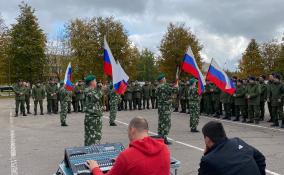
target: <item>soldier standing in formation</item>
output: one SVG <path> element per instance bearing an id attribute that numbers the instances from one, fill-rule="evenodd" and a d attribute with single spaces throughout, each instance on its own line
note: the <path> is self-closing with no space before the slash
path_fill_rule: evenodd
<path id="1" fill-rule="evenodd" d="M 23 82 L 25 89 L 25 102 L 26 104 L 27 114 L 31 114 L 30 111 L 30 104 L 31 90 L 30 84 L 27 82 Z"/>
<path id="2" fill-rule="evenodd" d="M 178 88 L 177 86 L 173 87 L 170 87 L 166 82 L 165 76 L 166 75 L 162 74 L 158 76 L 157 80 L 159 81 L 159 85 L 157 87 L 156 91 L 158 103 L 158 117 L 159 115 L 158 122 L 158 134 L 162 137 L 163 137 L 166 144 L 170 144 L 172 143 L 167 140 L 167 134 L 168 136 L 171 126 L 171 114 L 172 102 L 171 98 L 173 93 L 177 93 L 178 92 Z"/>
<path id="3" fill-rule="evenodd" d="M 231 95 L 227 93 L 222 91 L 220 95 L 220 100 L 224 106 L 225 116 L 223 119 L 225 119 L 230 120 L 231 118 Z"/>
<path id="4" fill-rule="evenodd" d="M 219 118 L 220 114 L 220 97 L 221 91 L 216 85 L 212 84 L 211 85 L 211 89 L 210 89 L 212 96 L 212 100 L 213 110 L 214 108 L 213 113 L 213 117 L 215 117 Z"/>
<path id="5" fill-rule="evenodd" d="M 154 84 L 151 85 L 151 103 L 152 109 L 157 109 L 157 99 L 156 92 L 156 88 L 158 84 L 157 80 L 156 82 L 155 80 Z"/>
<path id="6" fill-rule="evenodd" d="M 240 115 L 240 113 L 243 117 L 243 121 L 241 122 L 246 122 L 247 115 L 246 110 L 246 99 L 245 97 L 246 93 L 246 89 L 243 85 L 242 80 L 238 80 L 236 90 L 233 96 L 234 97 L 235 109 L 236 115 L 236 119 L 233 121 L 239 121 Z"/>
<path id="7" fill-rule="evenodd" d="M 268 91 L 268 98 L 271 105 L 271 116 L 273 123 L 271 126 L 279 126 L 279 120 L 282 120 L 282 123 L 281 128 L 284 128 L 284 124 L 283 109 L 283 101 L 284 91 L 284 87 L 282 83 L 280 83 L 280 75 L 276 74 L 275 76 L 274 74 L 273 82 L 274 83 L 270 84 L 270 87 Z"/>
<path id="8" fill-rule="evenodd" d="M 146 81 L 142 88 L 143 100 L 143 108 L 144 110 L 146 106 L 148 110 L 149 109 L 150 109 L 149 105 L 150 105 L 151 89 L 150 86 L 151 86 L 148 81 Z"/>
<path id="9" fill-rule="evenodd" d="M 199 122 L 200 106 L 200 97 L 198 93 L 197 82 L 198 81 L 194 78 L 192 78 L 189 83 L 190 87 L 188 91 L 189 102 L 189 106 L 190 122 L 189 122 L 190 124 L 191 132 L 198 132 L 197 127 Z"/>
<path id="10" fill-rule="evenodd" d="M 266 77 L 263 75 L 259 77 L 260 94 L 260 120 L 262 121 L 264 120 L 265 110 L 265 103 L 267 99 L 266 100 L 267 96 L 267 86 L 264 81 Z"/>
<path id="11" fill-rule="evenodd" d="M 38 103 L 40 107 L 40 115 L 44 115 L 43 112 L 43 101 L 45 97 L 45 91 L 43 87 L 42 87 L 40 82 L 36 82 L 38 83 L 33 87 L 32 92 L 32 97 L 34 101 L 34 115 L 37 115 L 37 107 Z"/>
<path id="12" fill-rule="evenodd" d="M 97 83 L 94 75 L 89 75 L 85 78 L 85 82 L 87 87 L 85 90 L 85 119 L 84 123 L 85 127 L 85 139 L 84 143 L 86 147 L 87 146 L 100 143 L 101 138 L 102 134 L 102 117 L 103 113 L 102 104 L 102 97 L 103 95 L 101 91 L 97 89 Z"/>
<path id="13" fill-rule="evenodd" d="M 64 82 L 62 81 L 60 82 L 61 86 L 63 83 L 63 87 L 62 85 L 59 91 L 60 107 L 61 109 L 60 114 L 60 118 L 61 126 L 68 126 L 66 122 L 67 115 L 68 109 L 68 103 L 71 102 L 72 98 L 72 92 L 68 91 L 64 85 Z"/>
<path id="14" fill-rule="evenodd" d="M 82 80 L 79 80 L 78 85 L 76 86 L 74 90 L 75 94 L 75 112 L 83 112 L 84 104 L 84 90 L 85 88 Z"/>
<path id="15" fill-rule="evenodd" d="M 138 105 L 138 110 L 141 110 L 142 109 L 141 106 L 142 93 L 142 89 L 137 80 L 136 79 L 135 84 L 133 88 L 133 106 L 135 111 L 137 108 Z"/>
<path id="16" fill-rule="evenodd" d="M 184 82 L 182 81 L 181 80 L 179 91 L 179 97 L 181 106 L 181 110 L 180 113 L 186 113 L 186 103 L 187 95 L 188 91 Z"/>
<path id="17" fill-rule="evenodd" d="M 121 98 L 121 96 L 115 92 L 115 89 L 114 89 L 112 84 L 111 84 L 109 89 L 110 99 L 109 104 L 110 102 L 110 113 L 109 122 L 110 126 L 117 126 L 115 122 L 117 112 L 118 108 L 118 104 L 120 104 Z"/>
<path id="18" fill-rule="evenodd" d="M 47 100 L 47 104 L 48 114 L 51 114 L 52 111 L 54 114 L 57 114 L 58 110 L 58 98 L 57 100 L 58 89 L 57 85 L 54 80 L 50 80 L 49 84 L 46 86 Z"/>
<path id="19" fill-rule="evenodd" d="M 19 108 L 20 106 L 20 110 L 24 117 L 25 115 L 26 117 L 25 110 L 25 105 L 24 107 L 25 99 L 25 88 L 23 84 L 23 81 L 21 80 L 19 80 L 17 84 L 14 88 L 15 96 L 16 105 L 15 112 L 16 112 L 15 117 L 18 117 Z"/>
<path id="20" fill-rule="evenodd" d="M 249 84 L 247 88 L 246 99 L 247 97 L 248 103 L 248 119 L 249 117 L 248 123 L 253 123 L 258 124 L 259 122 L 259 116 L 260 94 L 260 87 L 255 81 L 255 77 L 251 76 L 249 79 Z"/>
<path id="21" fill-rule="evenodd" d="M 132 88 L 134 88 L 130 85 L 129 84 L 124 94 L 124 98 L 123 101 L 124 99 L 124 104 L 125 110 L 130 109 L 128 110 L 132 110 L 132 92 L 133 94 L 132 90 L 133 92 Z"/>

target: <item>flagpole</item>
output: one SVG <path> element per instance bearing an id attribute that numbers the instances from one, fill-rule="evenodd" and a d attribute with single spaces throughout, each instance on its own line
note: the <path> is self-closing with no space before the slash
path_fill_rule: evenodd
<path id="1" fill-rule="evenodd" d="M 209 71 L 209 69 L 212 63 L 213 59 L 214 58 L 212 58 L 207 71 L 206 75 L 205 80 L 207 80 L 207 76 Z"/>

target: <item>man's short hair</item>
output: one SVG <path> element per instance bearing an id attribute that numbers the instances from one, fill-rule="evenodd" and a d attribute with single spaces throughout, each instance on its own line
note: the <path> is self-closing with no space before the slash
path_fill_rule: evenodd
<path id="1" fill-rule="evenodd" d="M 137 130 L 142 132 L 143 131 L 147 130 L 148 132 L 149 128 L 148 123 L 146 119 L 142 117 L 136 117 L 134 118 L 130 121 L 129 128 L 133 128 L 137 129 Z"/>
<path id="2" fill-rule="evenodd" d="M 209 122 L 203 126 L 202 131 L 202 132 L 204 136 L 204 137 L 208 137 L 209 138 L 215 143 L 216 143 L 224 139 L 225 138 L 227 138 L 226 135 L 224 128 L 221 122 L 213 121 L 211 121 Z"/>

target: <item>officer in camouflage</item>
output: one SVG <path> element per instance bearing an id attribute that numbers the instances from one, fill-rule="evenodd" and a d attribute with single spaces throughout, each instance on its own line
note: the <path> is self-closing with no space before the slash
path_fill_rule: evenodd
<path id="1" fill-rule="evenodd" d="M 109 122 L 110 126 L 117 126 L 115 122 L 117 112 L 118 108 L 118 104 L 120 104 L 121 98 L 121 96 L 115 92 L 115 89 L 114 89 L 112 84 L 111 84 L 109 89 L 110 99 L 109 104 L 110 102 L 110 113 Z"/>
<path id="2" fill-rule="evenodd" d="M 23 116 L 26 116 L 25 111 L 25 105 L 24 107 L 25 99 L 25 87 L 23 85 L 23 81 L 21 80 L 19 80 L 17 84 L 13 89 L 15 93 L 16 108 L 15 109 L 15 117 L 18 117 L 18 111 L 20 106 L 20 111 L 22 112 Z"/>
<path id="3" fill-rule="evenodd" d="M 133 106 L 135 111 L 137 108 L 138 105 L 138 110 L 139 110 L 143 109 L 141 108 L 142 92 L 142 87 L 140 86 L 138 81 L 136 79 L 135 84 L 133 88 Z"/>
<path id="4" fill-rule="evenodd" d="M 79 79 L 78 84 L 75 88 L 74 93 L 75 91 L 75 112 L 83 112 L 84 104 L 84 97 L 85 99 L 84 92 L 84 85 L 82 80 L 80 80 Z"/>
<path id="5" fill-rule="evenodd" d="M 270 126 L 279 126 L 279 120 L 282 120 L 282 123 L 281 128 L 284 128 L 284 124 L 283 107 L 284 87 L 282 83 L 280 81 L 280 75 L 276 74 L 274 76 L 274 81 L 270 86 L 268 93 L 268 99 L 271 101 L 269 101 L 271 104 L 271 113 L 273 121 L 273 124 Z"/>
<path id="6" fill-rule="evenodd" d="M 267 99 L 267 86 L 264 81 L 266 77 L 263 75 L 262 74 L 259 78 L 260 94 L 260 120 L 264 121 L 262 120 L 264 120 L 265 108 L 265 103 Z"/>
<path id="7" fill-rule="evenodd" d="M 61 86 L 63 83 L 63 85 L 60 89 L 59 91 L 60 107 L 61 109 L 60 114 L 60 118 L 61 126 L 69 126 L 66 124 L 66 120 L 68 109 L 68 102 L 71 102 L 72 98 L 72 92 L 67 90 L 64 85 L 64 83 L 63 81 L 60 82 Z"/>
<path id="8" fill-rule="evenodd" d="M 186 100 L 188 91 L 187 90 L 185 82 L 181 81 L 181 82 L 180 86 L 181 85 L 179 89 L 179 97 L 181 106 L 181 110 L 180 113 L 186 113 Z"/>
<path id="9" fill-rule="evenodd" d="M 146 81 L 142 88 L 143 100 L 143 108 L 144 110 L 146 106 L 148 110 L 149 108 L 150 110 L 149 105 L 150 107 L 150 102 L 151 92 L 152 92 L 150 88 L 151 85 L 150 85 L 148 81 Z"/>
<path id="10" fill-rule="evenodd" d="M 200 97 L 198 93 L 197 82 L 198 81 L 194 78 L 192 78 L 189 82 L 190 87 L 188 91 L 189 106 L 190 122 L 189 122 L 190 124 L 191 132 L 200 132 L 197 130 L 198 122 L 199 124 L 200 106 Z"/>
<path id="11" fill-rule="evenodd" d="M 22 82 L 24 83 L 25 91 L 25 100 L 27 112 L 27 114 L 31 114 L 30 111 L 30 104 L 31 90 L 30 84 L 27 82 Z"/>
<path id="12" fill-rule="evenodd" d="M 173 86 L 175 87 L 170 87 L 166 82 L 165 76 L 164 74 L 160 74 L 157 79 L 159 81 L 159 85 L 157 87 L 156 91 L 158 103 L 158 117 L 159 115 L 158 122 L 158 132 L 159 136 L 163 137 L 166 144 L 170 144 L 172 143 L 167 140 L 167 134 L 168 136 L 171 126 L 171 114 L 172 102 L 171 97 L 173 93 L 177 93 L 178 91 L 178 85 Z"/>
<path id="13" fill-rule="evenodd" d="M 94 75 L 89 75 L 85 78 L 85 82 L 87 87 L 85 90 L 85 119 L 84 123 L 85 127 L 85 139 L 84 143 L 86 147 L 87 146 L 100 143 L 100 142 L 102 135 L 102 117 L 103 113 L 102 102 L 102 97 L 103 95 L 101 91 L 97 89 L 97 83 Z"/>
<path id="14" fill-rule="evenodd" d="M 250 78 L 249 76 L 249 84 L 247 88 L 246 99 L 247 97 L 248 103 L 248 113 L 249 121 L 248 119 L 247 123 L 252 123 L 259 124 L 260 110 L 259 105 L 260 107 L 260 88 L 259 84 L 257 84 L 255 80 L 256 80 L 255 77 L 251 76 Z"/>
<path id="15" fill-rule="evenodd" d="M 242 80 L 238 80 L 237 83 L 237 85 L 235 93 L 233 95 L 235 107 L 236 117 L 234 120 L 235 121 L 239 121 L 240 119 L 240 114 L 242 115 L 243 119 L 242 123 L 243 122 L 246 122 L 247 115 L 246 110 L 246 99 L 245 97 L 246 93 L 246 89 L 244 85 L 243 87 L 243 82 Z"/>
<path id="16" fill-rule="evenodd" d="M 128 110 L 132 110 L 132 85 L 130 85 L 128 84 L 127 88 L 124 94 L 124 98 L 123 101 L 124 99 L 124 104 L 125 110 L 130 109 Z"/>
<path id="17" fill-rule="evenodd" d="M 58 110 L 58 98 L 57 100 L 58 89 L 57 85 L 54 80 L 50 80 L 49 84 L 46 87 L 47 100 L 47 104 L 48 114 L 51 114 L 52 111 L 54 114 L 57 114 Z"/>
<path id="18" fill-rule="evenodd" d="M 40 115 L 44 115 L 43 112 L 43 101 L 45 97 L 45 91 L 40 82 L 36 82 L 38 83 L 34 86 L 36 87 L 33 87 L 32 92 L 32 97 L 34 101 L 34 115 L 37 115 L 37 106 L 39 103 L 40 109 Z"/>

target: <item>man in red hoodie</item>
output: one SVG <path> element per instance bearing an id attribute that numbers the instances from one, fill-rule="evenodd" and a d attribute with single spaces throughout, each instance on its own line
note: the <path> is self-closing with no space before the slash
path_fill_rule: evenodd
<path id="1" fill-rule="evenodd" d="M 149 137 L 148 132 L 149 128 L 148 123 L 145 118 L 139 117 L 135 117 L 130 123 L 128 129 L 128 136 L 130 141 L 129 148 L 125 149 L 117 158 L 114 165 L 107 175 L 170 175 L 170 154 L 168 148 L 164 143 L 164 139 L 156 139 Z M 93 160 L 89 160 L 91 161 L 87 161 L 87 167 L 91 170 L 93 175 L 103 175 L 103 172 L 101 171 L 97 162 Z"/>

